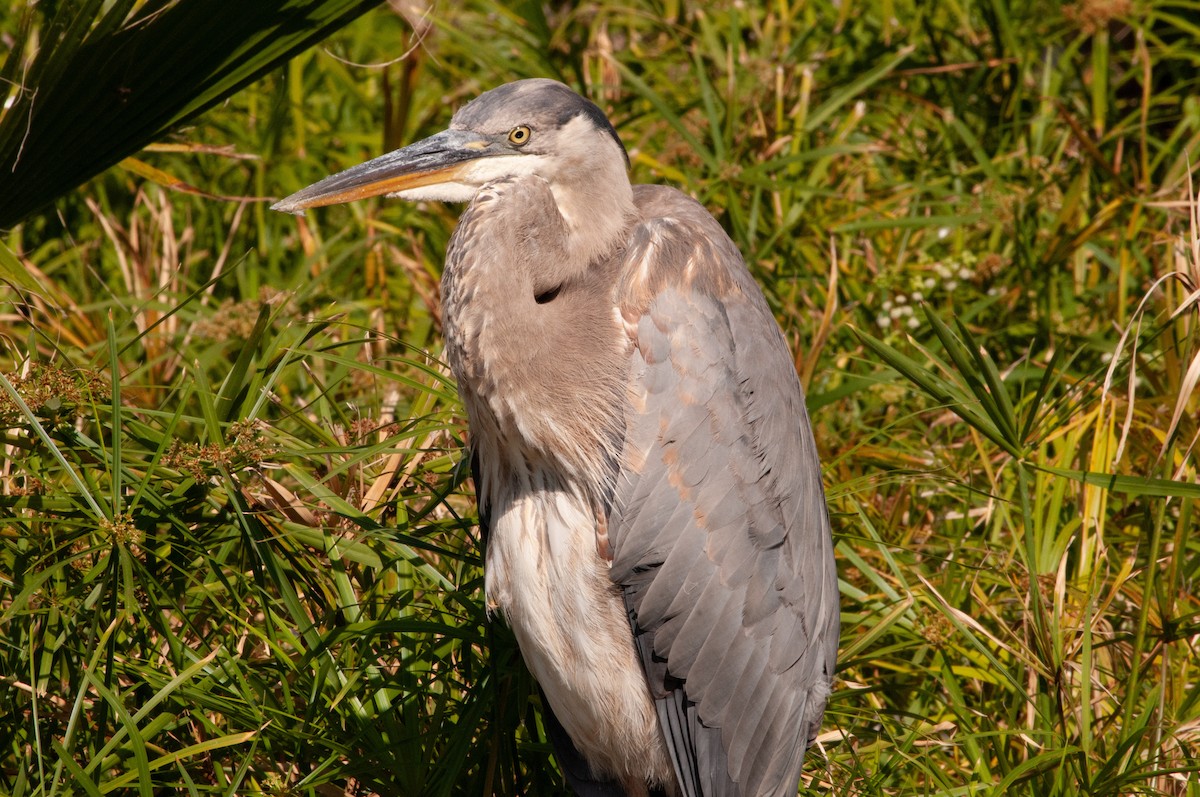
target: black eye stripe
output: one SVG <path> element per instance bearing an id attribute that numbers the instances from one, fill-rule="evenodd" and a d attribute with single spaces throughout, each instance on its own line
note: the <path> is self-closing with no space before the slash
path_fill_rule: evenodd
<path id="1" fill-rule="evenodd" d="M 558 296 L 562 289 L 562 284 L 560 284 L 548 290 L 535 295 L 535 302 L 540 305 L 548 303 L 552 301 Z"/>

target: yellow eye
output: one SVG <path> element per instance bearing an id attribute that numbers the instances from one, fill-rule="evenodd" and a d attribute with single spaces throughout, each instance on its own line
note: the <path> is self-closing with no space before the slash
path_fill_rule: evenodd
<path id="1" fill-rule="evenodd" d="M 523 146 L 530 140 L 531 134 L 529 126 L 521 125 L 514 128 L 509 132 L 508 137 L 509 142 L 516 146 Z"/>

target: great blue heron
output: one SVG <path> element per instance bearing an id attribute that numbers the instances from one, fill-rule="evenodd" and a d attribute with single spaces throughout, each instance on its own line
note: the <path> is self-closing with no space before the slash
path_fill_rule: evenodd
<path id="1" fill-rule="evenodd" d="M 839 619 L 837 582 L 818 459 L 800 385 L 784 337 L 734 244 L 702 206 L 673 188 L 629 183 L 627 151 L 601 109 L 559 82 L 534 78 L 487 91 L 455 113 L 446 131 L 322 180 L 273 206 L 287 213 L 377 195 L 469 203 L 449 243 L 442 285 L 446 353 L 468 413 L 475 485 L 486 538 L 486 601 L 505 616 L 548 703 L 545 721 L 567 779 L 581 795 L 795 795 L 804 753 L 818 731 L 834 670 Z"/>

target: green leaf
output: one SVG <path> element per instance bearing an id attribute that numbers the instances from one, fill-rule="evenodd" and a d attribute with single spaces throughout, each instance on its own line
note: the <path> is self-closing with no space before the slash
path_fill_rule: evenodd
<path id="1" fill-rule="evenodd" d="M 1145 497 L 1167 497 L 1200 499 L 1200 484 L 1167 479 L 1129 476 L 1061 468 L 1034 464 L 1034 467 L 1049 473 L 1071 479 L 1119 493 Z"/>
<path id="2" fill-rule="evenodd" d="M 31 293 L 45 296 L 47 291 L 29 271 L 3 241 L 0 241 L 0 282 L 6 282 Z"/>
<path id="3" fill-rule="evenodd" d="M 0 228 L 8 228 L 57 197 L 165 135 L 171 129 L 201 113 L 373 7 L 380 0 L 275 0 L 237 4 L 214 4 L 205 0 L 175 0 L 164 3 L 135 4 L 132 0 L 114 3 L 106 11 L 102 0 L 82 4 L 58 3 L 49 21 L 39 29 L 30 26 L 12 49 L 2 71 L 6 74 L 23 73 L 23 81 L 8 92 L 10 104 L 0 119 Z M 40 45 L 28 64 L 21 63 L 35 34 Z"/>
<path id="4" fill-rule="evenodd" d="M 1023 455 L 1020 447 L 995 422 L 988 414 L 979 412 L 976 407 L 980 399 L 971 395 L 959 385 L 938 376 L 925 366 L 908 357 L 884 342 L 871 337 L 855 329 L 855 333 L 861 342 L 874 352 L 885 363 L 953 412 L 988 438 L 1014 456 L 1019 458 Z M 952 357 L 956 356 L 961 360 L 964 356 L 961 351 L 951 350 Z"/>

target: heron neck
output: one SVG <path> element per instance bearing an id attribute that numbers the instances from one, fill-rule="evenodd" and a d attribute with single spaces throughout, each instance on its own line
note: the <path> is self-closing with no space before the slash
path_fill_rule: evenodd
<path id="1" fill-rule="evenodd" d="M 633 223 L 636 214 L 631 185 L 623 169 L 617 174 L 590 174 L 587 181 L 559 184 L 552 187 L 556 203 L 568 229 L 571 241 L 570 250 L 578 255 L 582 263 L 591 263 L 609 254 L 625 240 L 627 232 Z"/>

